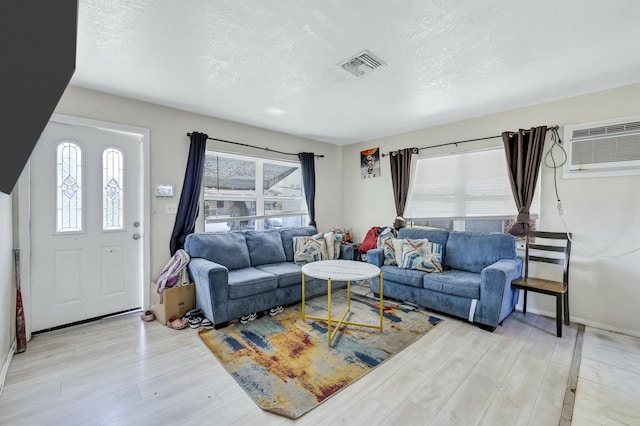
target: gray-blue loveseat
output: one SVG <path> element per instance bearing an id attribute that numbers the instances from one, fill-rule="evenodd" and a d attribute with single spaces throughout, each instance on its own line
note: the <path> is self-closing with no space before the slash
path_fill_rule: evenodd
<path id="1" fill-rule="evenodd" d="M 521 276 L 523 261 L 516 255 L 516 240 L 512 235 L 500 233 L 484 233 L 411 228 L 401 228 L 396 238 L 425 239 L 442 246 L 442 272 L 426 272 L 384 264 L 383 247 L 367 251 L 367 261 L 382 268 L 384 284 L 383 292 L 384 296 L 416 304 L 424 308 L 444 313 L 470 321 L 485 329 L 492 331 L 512 312 L 518 301 L 519 291 L 511 286 L 511 281 Z M 379 294 L 379 278 L 371 279 L 370 288 L 375 294 Z"/>
<path id="2" fill-rule="evenodd" d="M 261 313 L 277 306 L 285 306 L 301 301 L 301 266 L 294 263 L 293 237 L 310 236 L 319 233 L 314 226 L 261 230 L 202 233 L 191 234 L 186 237 L 184 248 L 191 258 L 188 267 L 189 274 L 195 284 L 196 296 L 196 308 L 200 308 L 206 317 L 213 322 L 216 328 L 223 327 L 230 321 L 254 313 Z M 311 297 L 327 292 L 326 281 L 305 277 L 305 297 Z"/>

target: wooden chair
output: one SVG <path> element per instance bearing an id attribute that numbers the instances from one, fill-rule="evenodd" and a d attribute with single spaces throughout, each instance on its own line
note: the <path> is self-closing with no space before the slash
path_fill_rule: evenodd
<path id="1" fill-rule="evenodd" d="M 531 231 L 527 236 L 524 261 L 524 276 L 511 282 L 513 286 L 524 291 L 523 314 L 526 314 L 527 298 L 528 291 L 551 295 L 556 297 L 556 311 L 557 337 L 562 337 L 562 320 L 564 303 L 564 321 L 566 325 L 570 325 L 569 312 L 569 268 L 571 245 L 571 233 L 555 232 Z M 552 280 L 528 276 L 531 262 L 539 262 L 563 265 L 562 280 Z"/>

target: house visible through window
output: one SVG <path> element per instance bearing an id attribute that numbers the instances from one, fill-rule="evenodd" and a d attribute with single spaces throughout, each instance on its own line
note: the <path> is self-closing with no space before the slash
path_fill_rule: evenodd
<path id="1" fill-rule="evenodd" d="M 487 232 L 505 232 L 518 214 L 509 181 L 505 156 L 503 148 L 426 158 L 419 158 L 414 169 L 411 187 L 405 211 L 405 216 L 413 226 L 424 226 L 455 230 L 461 230 Z M 540 186 L 540 179 L 538 179 L 537 188 L 530 211 L 534 224 L 539 212 Z"/>
<path id="2" fill-rule="evenodd" d="M 299 163 L 274 160 L 207 151 L 205 161 L 203 181 L 204 197 L 205 232 L 253 229 L 266 229 L 304 225 L 308 221 L 306 204 L 303 195 L 301 167 Z"/>

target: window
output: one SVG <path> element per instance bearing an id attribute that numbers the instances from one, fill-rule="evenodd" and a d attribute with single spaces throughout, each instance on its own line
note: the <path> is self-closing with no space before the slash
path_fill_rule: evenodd
<path id="1" fill-rule="evenodd" d="M 304 225 L 307 220 L 306 204 L 303 196 L 301 167 L 299 163 L 258 158 L 208 151 L 206 152 L 203 181 L 204 193 L 205 232 L 218 231 L 277 228 Z"/>
<path id="2" fill-rule="evenodd" d="M 410 219 L 414 226 L 429 226 L 453 230 L 465 230 L 487 232 L 504 232 L 518 213 L 509 181 L 504 149 L 499 148 L 444 156 L 418 159 L 412 178 L 412 185 L 405 210 L 405 216 Z M 539 210 L 540 178 L 530 211 L 532 219 L 536 220 Z"/>
<path id="3" fill-rule="evenodd" d="M 77 144 L 67 141 L 61 143 L 57 146 L 56 165 L 56 232 L 75 232 L 82 231 L 82 153 L 81 149 Z"/>
<path id="4" fill-rule="evenodd" d="M 103 179 L 102 183 L 103 187 L 103 230 L 119 230 L 123 229 L 124 204 L 123 179 L 123 156 L 122 152 L 114 148 L 108 148 L 103 153 Z"/>

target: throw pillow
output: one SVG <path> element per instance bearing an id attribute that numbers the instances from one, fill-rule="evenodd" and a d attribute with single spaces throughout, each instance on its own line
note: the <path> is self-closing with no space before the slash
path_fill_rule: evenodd
<path id="1" fill-rule="evenodd" d="M 335 236 L 334 232 L 329 232 L 324 234 L 325 243 L 327 254 L 327 259 L 335 259 L 335 246 L 334 242 L 335 240 Z"/>
<path id="2" fill-rule="evenodd" d="M 441 260 L 442 254 L 442 245 L 430 242 L 428 239 L 415 239 L 405 238 L 403 242 L 402 261 L 402 267 L 406 269 L 411 269 L 429 272 L 442 272 Z"/>
<path id="3" fill-rule="evenodd" d="M 334 242 L 333 240 L 334 248 L 334 254 L 333 259 L 335 260 L 340 258 L 341 251 L 341 247 L 343 240 L 343 234 L 334 233 Z"/>
<path id="4" fill-rule="evenodd" d="M 398 267 L 401 267 L 402 263 L 402 259 L 403 247 L 404 239 L 400 238 L 394 238 L 392 241 L 396 265 L 398 265 Z"/>
<path id="5" fill-rule="evenodd" d="M 318 234 L 311 236 L 293 237 L 294 255 L 294 264 L 303 265 L 307 263 L 326 259 L 326 243 L 323 234 Z"/>
<path id="6" fill-rule="evenodd" d="M 393 228 L 385 227 L 378 237 L 377 248 L 383 248 L 383 265 L 397 265 L 393 243 L 392 242 L 394 238 Z"/>

